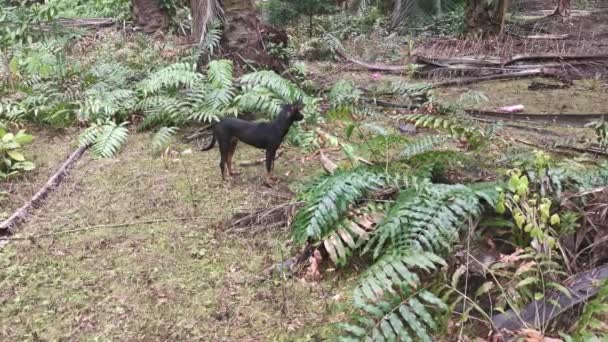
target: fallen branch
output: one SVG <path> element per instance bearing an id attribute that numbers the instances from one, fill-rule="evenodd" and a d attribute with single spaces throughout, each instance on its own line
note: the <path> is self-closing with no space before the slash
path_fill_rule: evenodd
<path id="1" fill-rule="evenodd" d="M 507 113 L 492 111 L 468 109 L 467 108 L 466 113 L 474 117 L 493 118 L 501 120 L 525 122 L 535 122 L 559 126 L 585 127 L 589 123 L 595 121 L 602 121 L 608 119 L 608 113 L 604 114 L 523 114 Z"/>
<path id="2" fill-rule="evenodd" d="M 415 56 L 415 63 L 424 64 L 441 68 L 464 67 L 462 66 L 475 67 L 506 67 L 519 62 L 536 60 L 537 61 L 548 60 L 567 61 L 576 60 L 580 61 L 585 60 L 608 60 L 608 54 L 604 53 L 600 54 L 585 54 L 583 55 L 569 54 L 548 53 L 550 54 L 525 54 L 515 55 L 508 59 L 488 58 L 462 57 L 439 58 L 423 56 Z"/>
<path id="3" fill-rule="evenodd" d="M 337 46 L 335 49 L 336 53 L 340 56 L 353 64 L 355 64 L 372 71 L 398 72 L 405 72 L 409 69 L 407 65 L 397 65 L 375 64 L 371 64 L 357 59 L 349 54 L 341 47 Z"/>
<path id="4" fill-rule="evenodd" d="M 167 222 L 186 221 L 192 221 L 202 219 L 210 219 L 206 216 L 200 216 L 198 217 L 186 217 L 178 218 L 158 219 L 142 221 L 136 221 L 123 223 L 119 224 L 90 226 L 86 227 L 78 228 L 56 232 L 29 236 L 23 237 L 0 237 L 0 241 L 5 240 L 11 241 L 28 240 L 36 240 L 36 239 L 53 237 L 75 233 L 85 231 L 97 229 L 112 228 L 119 228 L 131 226 L 136 225 L 143 225 Z"/>
<path id="5" fill-rule="evenodd" d="M 202 136 L 207 134 L 207 132 L 211 126 L 212 125 L 206 125 L 198 129 L 194 132 L 188 136 L 186 138 L 187 141 L 191 141 L 196 139 Z"/>
<path id="6" fill-rule="evenodd" d="M 549 150 L 551 151 L 565 153 L 565 151 L 570 151 L 570 153 L 574 152 L 583 153 L 588 153 L 600 155 L 604 156 L 608 156 L 608 152 L 599 149 L 593 148 L 582 148 L 573 146 L 565 145 L 561 145 L 561 144 L 553 146 L 553 148 L 549 148 L 546 144 L 540 145 L 542 144 L 538 144 L 525 140 L 516 138 L 514 141 L 518 142 L 534 147 L 545 150 Z M 557 150 L 563 150 L 561 151 L 555 151 Z"/>
<path id="7" fill-rule="evenodd" d="M 583 55 L 569 54 L 549 53 L 547 54 L 523 54 L 514 56 L 508 60 L 502 62 L 502 66 L 506 66 L 517 62 L 535 60 L 557 60 L 561 61 L 572 60 L 608 60 L 608 54 L 604 53 L 600 54 L 585 54 Z"/>
<path id="8" fill-rule="evenodd" d="M 377 106 L 389 108 L 415 109 L 419 108 L 423 105 L 420 103 L 399 103 L 382 100 L 375 99 L 371 98 L 362 98 L 363 101 Z"/>
<path id="9" fill-rule="evenodd" d="M 40 205 L 49 194 L 52 191 L 60 184 L 67 174 L 68 170 L 82 155 L 89 146 L 79 146 L 69 157 L 53 175 L 49 179 L 45 184 L 30 200 L 17 210 L 6 220 L 0 224 L 0 234 L 7 235 L 12 235 L 17 225 L 22 222 L 25 221 L 30 211 Z"/>
<path id="10" fill-rule="evenodd" d="M 506 80 L 524 78 L 530 77 L 547 76 L 555 76 L 555 73 L 548 69 L 540 68 L 535 68 L 537 69 L 532 69 L 509 73 L 492 75 L 470 78 L 456 80 L 452 80 L 436 83 L 433 86 L 436 88 L 441 87 L 445 87 L 467 85 L 477 83 L 498 80 Z"/>
<path id="11" fill-rule="evenodd" d="M 541 40 L 545 39 L 550 40 L 562 40 L 567 39 L 571 36 L 568 34 L 549 34 L 527 35 L 522 35 L 511 32 L 506 32 L 507 34 L 523 39 Z"/>
<path id="12" fill-rule="evenodd" d="M 544 135 L 549 135 L 557 137 L 564 137 L 565 135 L 561 133 L 541 128 L 506 123 L 505 126 L 521 130 L 531 131 Z M 491 123 L 495 124 L 501 120 L 492 119 L 488 119 L 477 117 L 473 117 L 474 120 L 481 122 L 487 123 Z"/>

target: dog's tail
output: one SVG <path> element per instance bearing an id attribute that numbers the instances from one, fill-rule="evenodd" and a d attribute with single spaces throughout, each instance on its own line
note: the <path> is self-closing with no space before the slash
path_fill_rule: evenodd
<path id="1" fill-rule="evenodd" d="M 214 132 L 212 135 L 212 139 L 209 145 L 201 148 L 201 151 L 208 151 L 212 149 L 214 147 L 216 142 L 216 137 Z"/>

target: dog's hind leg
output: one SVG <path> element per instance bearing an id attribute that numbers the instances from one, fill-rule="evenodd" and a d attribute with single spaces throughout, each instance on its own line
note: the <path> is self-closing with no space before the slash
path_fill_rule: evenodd
<path id="1" fill-rule="evenodd" d="M 226 178 L 226 172 L 229 171 L 230 166 L 229 165 L 229 150 L 230 146 L 225 140 L 220 138 L 219 141 L 219 146 L 221 158 L 220 161 L 220 168 L 223 182 Z"/>
<path id="2" fill-rule="evenodd" d="M 265 183 L 270 186 L 276 178 L 273 179 L 272 172 L 274 168 L 274 162 L 276 154 L 276 150 L 275 148 L 271 148 L 266 150 L 266 162 L 265 160 L 266 168 L 267 173 L 266 171 Z"/>
<path id="3" fill-rule="evenodd" d="M 234 170 L 234 166 L 233 159 L 236 148 L 238 143 L 238 139 L 237 138 L 233 138 L 230 143 L 229 150 L 227 158 L 228 171 L 230 176 L 236 175 L 240 174 Z"/>

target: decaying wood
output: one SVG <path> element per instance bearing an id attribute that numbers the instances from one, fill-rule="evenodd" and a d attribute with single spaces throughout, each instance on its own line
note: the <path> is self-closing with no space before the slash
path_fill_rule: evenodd
<path id="1" fill-rule="evenodd" d="M 7 235 L 12 235 L 17 225 L 25 220 L 31 210 L 39 206 L 49 194 L 52 191 L 60 184 L 67 174 L 68 171 L 73 165 L 82 155 L 89 146 L 81 146 L 75 150 L 61 166 L 49 179 L 41 189 L 27 202 L 20 208 L 15 211 L 9 218 L 0 224 L 0 234 Z"/>
<path id="2" fill-rule="evenodd" d="M 501 120 L 521 122 L 525 122 L 542 123 L 546 125 L 578 127 L 584 127 L 591 122 L 596 121 L 602 121 L 608 119 L 608 113 L 602 114 L 558 114 L 554 115 L 550 114 L 526 114 L 506 113 L 493 111 L 466 109 L 466 113 L 474 117 L 491 118 Z"/>
<path id="3" fill-rule="evenodd" d="M 505 126 L 521 130 L 532 131 L 544 135 L 548 135 L 558 137 L 564 137 L 565 135 L 561 133 L 546 129 L 531 126 L 527 125 L 521 125 L 506 123 Z M 478 117 L 473 117 L 474 120 L 481 122 L 494 124 L 500 121 L 496 119 L 490 119 Z"/>
<path id="4" fill-rule="evenodd" d="M 432 66 L 446 68 L 456 66 L 483 67 L 503 67 L 510 66 L 516 63 L 528 61 L 601 61 L 608 61 L 608 53 L 594 54 L 585 54 L 581 55 L 573 54 L 568 54 L 548 53 L 546 54 L 521 54 L 515 55 L 507 59 L 502 59 L 490 57 L 485 58 L 467 57 L 455 57 L 443 58 L 428 56 L 423 56 L 415 55 L 414 62 L 421 64 L 427 64 Z"/>
<path id="5" fill-rule="evenodd" d="M 93 28 L 98 28 L 111 26 L 117 23 L 116 19 L 110 18 L 63 18 L 55 20 L 55 24 L 59 24 L 65 27 Z"/>
<path id="6" fill-rule="evenodd" d="M 547 76 L 555 76 L 556 74 L 553 70 L 549 69 L 541 68 L 537 68 L 535 69 L 525 70 L 514 72 L 470 78 L 451 80 L 435 83 L 433 87 L 445 87 L 467 85 L 471 84 L 497 80 L 506 80 L 524 78 L 530 77 Z"/>
<path id="7" fill-rule="evenodd" d="M 524 307 L 522 311 L 518 313 L 512 310 L 506 312 L 492 317 L 493 326 L 495 326 L 497 331 L 506 330 L 515 331 L 525 327 L 533 327 L 538 329 L 546 326 L 546 324 L 564 312 L 578 304 L 585 302 L 595 295 L 599 291 L 599 287 L 604 280 L 608 279 L 608 264 L 577 274 L 565 282 L 565 286 L 568 290 L 568 294 L 557 291 L 551 294 L 544 296 L 544 299 L 533 302 Z"/>

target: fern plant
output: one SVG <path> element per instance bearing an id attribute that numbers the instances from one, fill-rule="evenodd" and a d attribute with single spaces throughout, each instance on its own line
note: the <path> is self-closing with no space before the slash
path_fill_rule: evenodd
<path id="1" fill-rule="evenodd" d="M 162 127 L 152 136 L 152 149 L 154 153 L 159 153 L 169 145 L 173 137 L 177 131 L 177 127 Z"/>
<path id="2" fill-rule="evenodd" d="M 430 332 L 437 326 L 437 322 L 421 303 L 421 299 L 436 308 L 446 309 L 447 305 L 431 293 L 424 290 L 416 292 L 422 284 L 417 273 L 421 271 L 431 272 L 446 264 L 440 255 L 448 251 L 458 239 L 458 233 L 467 226 L 467 220 L 480 216 L 484 204 L 482 200 L 493 205 L 496 201 L 497 195 L 493 183 L 475 186 L 430 184 L 419 188 L 410 188 L 402 192 L 383 220 L 379 224 L 363 251 L 373 251 L 375 263 L 363 274 L 354 294 L 355 306 L 361 309 L 354 322 L 345 326 L 346 336 L 354 337 L 369 336 L 374 340 L 392 339 L 396 336 L 407 340 L 415 338 L 430 341 Z"/>
<path id="3" fill-rule="evenodd" d="M 447 137 L 440 135 L 429 135 L 425 137 L 417 140 L 417 141 L 407 144 L 405 148 L 401 151 L 400 156 L 401 158 L 408 159 L 417 155 L 427 152 L 435 150 L 436 146 L 444 143 L 448 140 Z"/>
<path id="4" fill-rule="evenodd" d="M 302 197 L 309 204 L 298 212 L 292 224 L 294 241 L 298 243 L 308 241 L 322 245 L 336 264 L 343 265 L 352 253 L 364 254 L 369 252 L 375 261 L 362 275 L 354 294 L 354 306 L 360 310 L 352 322 L 344 325 L 344 339 L 364 339 L 379 340 L 396 338 L 430 340 L 430 333 L 438 324 L 431 313 L 438 308 L 447 308 L 446 304 L 427 290 L 421 288 L 420 272 L 431 272 L 446 264 L 442 257 L 458 239 L 459 232 L 467 226 L 468 220 L 480 216 L 486 204 L 495 205 L 498 197 L 495 184 L 461 185 L 432 184 L 427 180 L 402 177 L 398 180 L 388 174 L 363 168 L 348 171 L 341 171 L 316 183 Z M 391 187 L 402 190 L 394 202 L 387 204 L 388 210 L 372 229 L 364 229 L 364 225 L 357 224 L 357 215 L 348 214 L 355 212 L 367 195 L 376 190 Z"/>
<path id="5" fill-rule="evenodd" d="M 437 129 L 444 131 L 454 138 L 457 139 L 464 139 L 473 147 L 478 147 L 487 140 L 488 134 L 481 129 L 475 124 L 468 120 L 462 117 L 453 116 L 439 116 L 423 114 L 414 114 L 410 115 L 406 115 L 405 118 L 414 123 L 417 127 L 421 127 Z"/>
<path id="6" fill-rule="evenodd" d="M 321 181 L 313 187 L 304 195 L 307 199 L 308 205 L 305 209 L 299 211 L 294 219 L 292 228 L 294 241 L 301 244 L 309 240 L 320 240 L 336 231 L 336 225 L 348 210 L 350 206 L 370 192 L 389 185 L 395 180 L 387 174 L 363 168 L 350 171 L 339 171 Z"/>
<path id="7" fill-rule="evenodd" d="M 119 125 L 113 121 L 109 120 L 103 123 L 97 123 L 93 124 L 82 133 L 79 138 L 79 142 L 80 146 L 91 146 L 91 151 L 94 156 L 101 158 L 110 158 L 116 155 L 120 149 L 126 142 L 128 134 L 127 123 L 125 122 Z"/>

